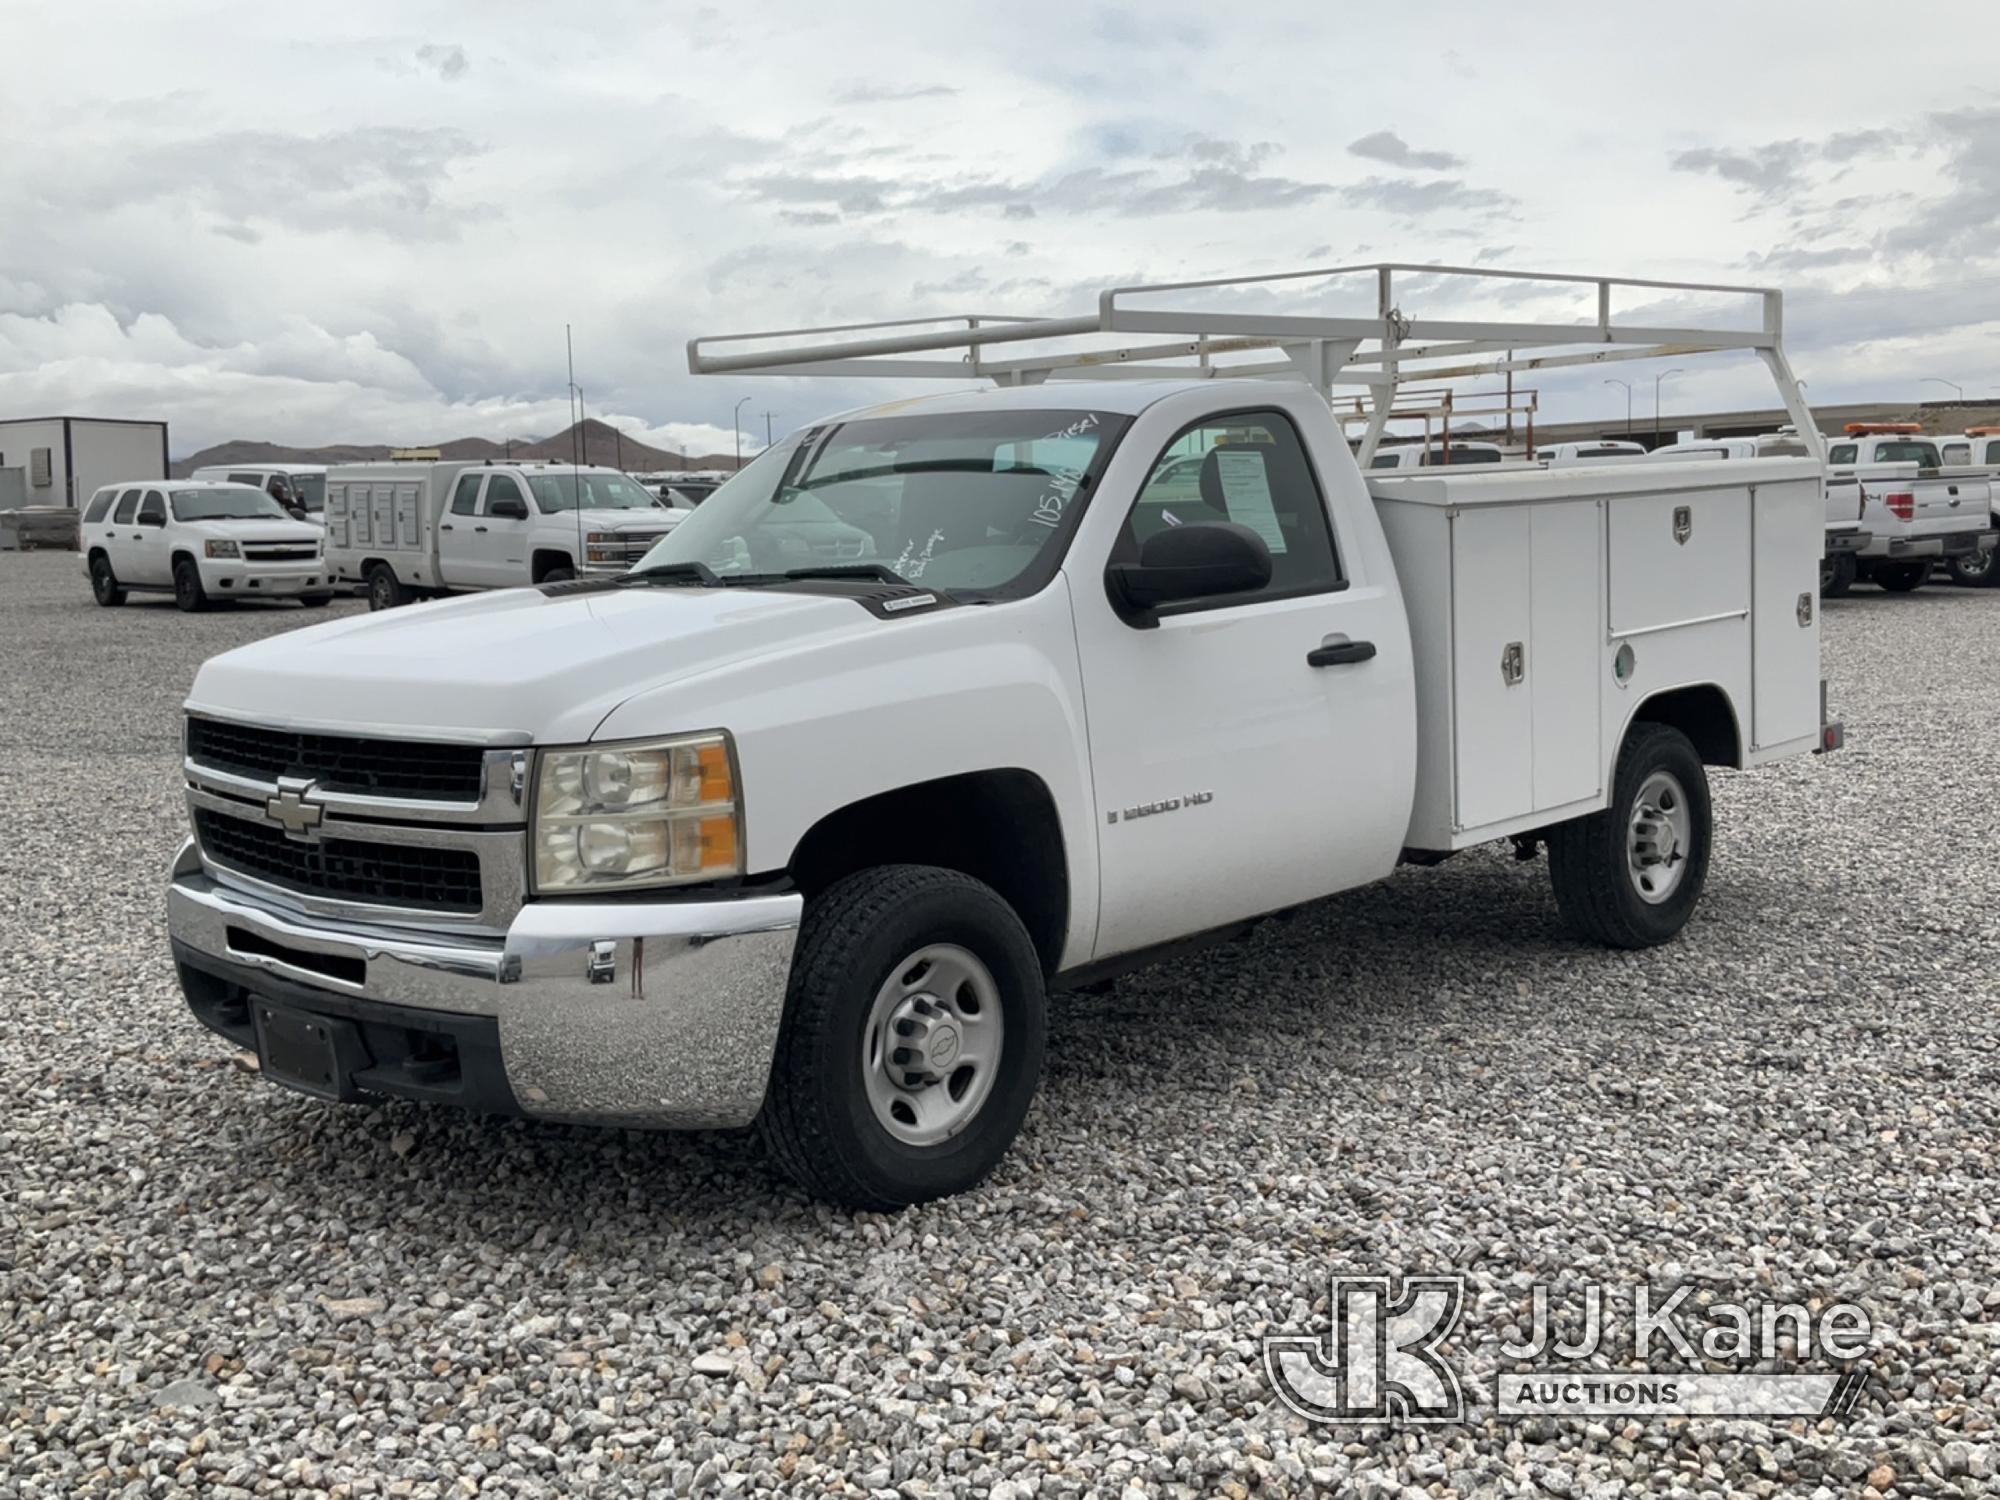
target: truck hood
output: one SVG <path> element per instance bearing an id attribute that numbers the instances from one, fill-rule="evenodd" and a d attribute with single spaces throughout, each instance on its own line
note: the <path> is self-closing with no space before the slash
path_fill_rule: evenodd
<path id="1" fill-rule="evenodd" d="M 634 586 L 598 592 L 546 595 L 538 588 L 517 588 L 358 616 L 269 638 L 214 657 L 198 671 L 188 708 L 253 721 L 349 733 L 482 738 L 509 743 L 587 741 L 609 713 L 631 695 L 727 668 L 744 659 L 885 627 L 852 600 L 764 589 Z"/>

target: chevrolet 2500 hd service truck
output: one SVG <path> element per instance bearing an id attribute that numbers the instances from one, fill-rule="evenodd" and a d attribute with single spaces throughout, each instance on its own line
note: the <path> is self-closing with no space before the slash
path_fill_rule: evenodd
<path id="1" fill-rule="evenodd" d="M 836 369 L 970 340 L 974 361 L 885 361 L 887 374 L 997 374 L 1004 386 L 829 416 L 774 446 L 690 514 L 631 571 L 358 617 L 244 646 L 207 662 L 187 699 L 185 773 L 193 835 L 171 870 L 170 933 L 188 1003 L 202 1022 L 260 1056 L 264 1078 L 334 1101 L 384 1094 L 563 1121 L 663 1127 L 759 1126 L 778 1160 L 813 1192 L 847 1205 L 894 1206 L 967 1189 L 996 1165 L 1027 1114 L 1043 1061 L 1047 994 L 1491 839 L 1546 849 L 1558 911 L 1580 935 L 1623 948 L 1672 939 L 1696 908 L 1711 856 L 1710 766 L 1750 768 L 1838 743 L 1822 712 L 1815 588 L 1823 519 L 1816 459 L 1560 468 L 1496 465 L 1368 476 L 1341 436 L 1323 388 L 1350 368 L 1388 395 L 1401 374 L 1356 352 L 1372 336 L 1395 364 L 1420 360 L 1419 341 L 1533 343 L 1534 325 L 1411 320 L 1382 267 L 1378 317 L 1253 319 L 1231 342 L 1277 360 L 1209 369 L 1207 313 L 1139 314 L 1110 292 L 1095 318 L 910 331 L 741 354 L 691 348 L 695 368 Z M 1144 377 L 1176 351 L 1204 359 L 1194 378 L 1063 380 L 1094 356 L 1063 349 L 982 369 L 980 355 L 1006 343 L 1175 327 L 1193 335 L 1116 356 Z M 1704 346 L 1701 330 L 1629 330 L 1609 317 L 1612 283 L 1582 282 L 1601 299 L 1591 358 Z M 1765 338 L 1714 334 L 1767 359 L 1794 403 L 1768 293 Z M 865 557 L 826 554 L 826 516 L 868 539 Z"/>

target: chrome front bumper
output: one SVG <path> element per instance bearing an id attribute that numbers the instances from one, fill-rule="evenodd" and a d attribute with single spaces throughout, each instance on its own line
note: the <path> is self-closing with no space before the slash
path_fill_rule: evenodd
<path id="1" fill-rule="evenodd" d="M 347 924 L 300 912 L 221 883 L 205 872 L 191 840 L 175 860 L 168 900 L 169 935 L 196 962 L 206 958 L 253 990 L 260 973 L 283 983 L 286 997 L 304 989 L 341 1000 L 367 1001 L 420 1013 L 492 1018 L 496 1024 L 506 1081 L 524 1114 L 550 1120 L 670 1128 L 730 1127 L 749 1123 L 761 1108 L 781 1019 L 803 900 L 795 893 L 640 902 L 530 902 L 514 916 L 503 938 Z"/>

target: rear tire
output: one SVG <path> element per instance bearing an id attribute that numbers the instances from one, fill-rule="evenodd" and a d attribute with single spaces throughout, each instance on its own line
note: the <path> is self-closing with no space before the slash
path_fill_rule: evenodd
<path id="1" fill-rule="evenodd" d="M 92 557 L 89 564 L 89 573 L 95 602 L 101 607 L 115 607 L 125 604 L 127 596 L 126 591 L 118 584 L 107 557 L 100 553 Z"/>
<path id="2" fill-rule="evenodd" d="M 1878 564 L 1873 570 L 1872 579 L 1879 587 L 1889 592 L 1906 593 L 1914 591 L 1926 581 L 1933 565 L 1929 559 L 1915 562 L 1887 563 Z"/>
<path id="3" fill-rule="evenodd" d="M 1566 924 L 1580 936 L 1610 947 L 1637 949 L 1663 943 L 1679 933 L 1691 915 L 1705 882 L 1712 840 L 1712 809 L 1704 767 L 1687 736 L 1669 726 L 1642 721 L 1632 724 L 1618 758 L 1611 803 L 1604 811 L 1556 825 L 1546 831 L 1550 871 L 1558 908 Z"/>
<path id="4" fill-rule="evenodd" d="M 409 593 L 390 565 L 378 562 L 370 567 L 366 575 L 367 593 L 371 611 L 379 611 L 400 606 L 408 601 Z"/>
<path id="5" fill-rule="evenodd" d="M 1968 587 L 1992 587 L 2000 583 L 2000 554 L 1992 549 L 1953 557 L 1946 566 L 1955 584 Z"/>
<path id="6" fill-rule="evenodd" d="M 1857 577 L 1857 565 L 1852 553 L 1844 553 L 1822 560 L 1820 578 L 1820 593 L 1822 598 L 1839 598 L 1845 596 L 1851 589 Z"/>
<path id="7" fill-rule="evenodd" d="M 186 613 L 202 612 L 209 607 L 208 597 L 202 584 L 197 566 L 190 559 L 183 557 L 173 564 L 172 575 L 174 600 L 178 609 Z"/>
<path id="8" fill-rule="evenodd" d="M 324 608 L 330 604 L 333 595 L 327 593 L 307 594 L 299 596 L 299 602 L 304 608 L 315 609 Z"/>
<path id="9" fill-rule="evenodd" d="M 793 962 L 785 1017 L 758 1129 L 775 1160 L 805 1191 L 850 1209 L 892 1210 L 965 1191 L 985 1178 L 1005 1154 L 1027 1113 L 1038 1083 L 1044 1047 L 1044 984 L 1039 955 L 1016 913 L 994 890 L 964 874 L 936 867 L 901 865 L 867 869 L 835 883 L 808 905 Z"/>

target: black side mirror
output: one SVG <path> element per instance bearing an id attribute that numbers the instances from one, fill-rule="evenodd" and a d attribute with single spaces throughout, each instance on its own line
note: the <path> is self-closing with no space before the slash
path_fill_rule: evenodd
<path id="1" fill-rule="evenodd" d="M 1137 564 L 1114 564 L 1107 569 L 1106 588 L 1114 608 L 1131 624 L 1148 627 L 1156 623 L 1152 612 L 1162 605 L 1256 590 L 1268 585 L 1272 575 L 1272 557 L 1263 539 L 1250 528 L 1230 522 L 1199 522 L 1169 527 L 1152 535 L 1142 545 Z"/>
<path id="2" fill-rule="evenodd" d="M 525 520 L 528 515 L 526 503 L 519 498 L 509 497 L 500 497 L 489 502 L 486 514 L 492 518 L 515 520 Z"/>

